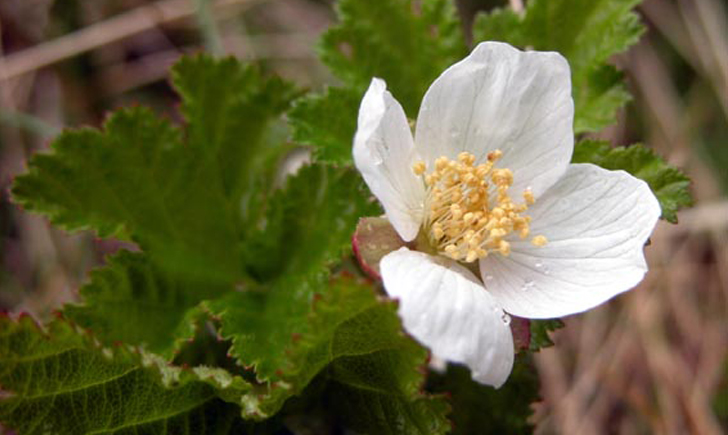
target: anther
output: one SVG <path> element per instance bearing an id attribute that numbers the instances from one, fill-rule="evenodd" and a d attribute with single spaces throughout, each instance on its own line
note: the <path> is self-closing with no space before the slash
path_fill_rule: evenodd
<path id="1" fill-rule="evenodd" d="M 523 193 L 524 200 L 525 200 L 528 205 L 530 205 L 534 204 L 535 200 L 534 195 L 531 189 L 526 189 Z"/>
<path id="2" fill-rule="evenodd" d="M 541 235 L 536 235 L 538 236 L 533 237 L 531 241 L 531 242 L 534 246 L 541 247 L 545 246 L 548 242 L 547 238 L 545 236 Z"/>
<path id="3" fill-rule="evenodd" d="M 472 164 L 474 160 L 474 156 L 471 154 L 467 152 L 462 152 L 458 154 L 458 160 L 462 163 L 467 165 Z"/>
<path id="4" fill-rule="evenodd" d="M 487 159 L 492 162 L 494 162 L 501 158 L 503 153 L 499 150 L 494 150 L 496 151 L 489 152 L 487 156 Z"/>
<path id="5" fill-rule="evenodd" d="M 509 187 L 513 182 L 513 172 L 509 169 L 497 169 L 493 171 L 492 180 L 500 187 Z"/>
<path id="6" fill-rule="evenodd" d="M 498 238 L 507 235 L 506 231 L 504 229 L 500 228 L 493 228 L 490 232 L 489 234 L 491 238 Z"/>
<path id="7" fill-rule="evenodd" d="M 434 170 L 425 175 L 427 165 L 423 162 L 417 162 L 412 166 L 415 174 L 424 176 L 428 191 L 430 213 L 425 224 L 429 229 L 430 240 L 442 254 L 458 261 L 472 262 L 493 252 L 508 256 L 511 251 L 511 243 L 506 240 L 511 234 L 526 239 L 530 233 L 529 224 L 532 218 L 521 215 L 535 199 L 531 190 L 527 189 L 522 193 L 524 202 L 517 204 L 511 199 L 508 191 L 513 183 L 513 172 L 506 168 L 494 168 L 495 162 L 501 158 L 503 154 L 499 149 L 487 154 L 487 161 L 474 167 L 475 156 L 463 151 L 453 160 L 443 156 L 433 162 Z M 547 244 L 544 236 L 536 236 L 530 240 L 536 247 Z"/>
<path id="8" fill-rule="evenodd" d="M 478 252 L 475 250 L 469 250 L 465 260 L 467 262 L 471 262 L 475 261 L 478 257 Z"/>
<path id="9" fill-rule="evenodd" d="M 455 204 L 451 205 L 450 210 L 452 214 L 453 219 L 458 220 L 460 220 L 463 214 L 463 213 L 458 204 Z"/>
<path id="10" fill-rule="evenodd" d="M 509 243 L 505 241 L 500 241 L 500 243 L 498 249 L 501 254 L 505 256 L 509 256 L 511 249 L 511 247 Z"/>
<path id="11" fill-rule="evenodd" d="M 490 167 L 485 164 L 481 164 L 476 167 L 475 172 L 477 177 L 479 178 L 483 178 L 490 171 Z"/>

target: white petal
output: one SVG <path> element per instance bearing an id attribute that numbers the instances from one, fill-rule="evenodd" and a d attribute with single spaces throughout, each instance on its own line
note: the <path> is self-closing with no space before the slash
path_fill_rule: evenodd
<path id="1" fill-rule="evenodd" d="M 542 196 L 529 210 L 532 220 L 531 235 L 544 235 L 548 240 L 547 245 L 539 248 L 531 245 L 528 241 L 512 241 L 510 257 L 492 255 L 480 261 L 481 272 L 485 285 L 505 310 L 518 316 L 530 318 L 545 318 L 558 317 L 590 309 L 623 292 L 632 288 L 641 281 L 648 268 L 642 250 L 661 213 L 659 203 L 646 183 L 622 171 L 609 171 L 590 164 L 575 164 L 570 166 L 563 178 Z"/>
<path id="2" fill-rule="evenodd" d="M 468 57 L 447 69 L 432 85 L 425 95 L 418 117 L 415 138 L 417 150 L 429 162 L 442 155 L 453 158 L 463 151 L 469 151 L 481 162 L 490 151 L 500 149 L 505 154 L 497 166 L 511 168 L 515 175 L 513 187 L 518 193 L 530 186 L 537 197 L 556 181 L 566 169 L 573 151 L 573 105 L 569 65 L 560 54 L 553 52 L 522 52 L 505 43 L 485 42 L 478 45 Z"/>
<path id="3" fill-rule="evenodd" d="M 372 192 L 382 204 L 389 220 L 405 242 L 416 238 L 422 219 L 422 212 L 425 192 L 422 180 L 413 173 L 414 153 L 413 138 L 404 112 L 401 106 L 386 89 L 386 85 L 383 80 L 375 78 L 364 96 L 359 111 L 357 131 L 354 140 L 353 155 L 355 164 Z"/>
<path id="4" fill-rule="evenodd" d="M 485 290 L 473 273 L 452 260 L 402 248 L 385 256 L 380 264 L 385 289 L 391 297 L 399 299 L 399 314 L 407 331 L 415 338 L 429 348 L 435 356 L 446 360 L 464 364 L 470 368 L 473 379 L 481 383 L 500 387 L 511 373 L 514 356 L 513 338 L 509 327 L 510 319 Z"/>

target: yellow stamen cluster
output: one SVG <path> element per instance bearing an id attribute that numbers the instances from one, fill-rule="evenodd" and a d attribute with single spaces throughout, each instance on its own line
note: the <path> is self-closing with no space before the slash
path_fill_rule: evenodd
<path id="1" fill-rule="evenodd" d="M 424 223 L 431 244 L 442 254 L 459 261 L 472 262 L 494 251 L 506 256 L 510 254 L 510 243 L 504 239 L 514 232 L 523 240 L 530 235 L 530 217 L 522 215 L 534 201 L 534 194 L 528 189 L 523 192 L 524 203 L 516 204 L 507 192 L 513 183 L 513 172 L 506 168 L 496 168 L 495 164 L 503 155 L 498 149 L 488 154 L 486 162 L 475 165 L 475 156 L 466 152 L 460 153 L 455 161 L 443 156 L 436 159 L 433 171 L 425 176 L 426 166 L 424 162 L 416 162 L 412 168 L 415 174 L 424 176 L 428 192 L 428 215 Z M 543 246 L 548 242 L 544 236 L 539 235 L 530 239 L 534 246 Z"/>

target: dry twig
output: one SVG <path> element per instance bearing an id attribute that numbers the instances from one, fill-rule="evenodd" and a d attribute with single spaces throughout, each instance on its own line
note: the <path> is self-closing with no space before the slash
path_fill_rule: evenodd
<path id="1" fill-rule="evenodd" d="M 0 59 L 0 82 L 10 79 L 108 44 L 140 33 L 163 24 L 193 17 L 197 11 L 195 5 L 188 0 L 164 0 L 149 5 L 143 6 L 80 30 Z M 221 11 L 233 8 L 248 8 L 265 0 L 220 0 L 214 3 L 216 10 Z"/>

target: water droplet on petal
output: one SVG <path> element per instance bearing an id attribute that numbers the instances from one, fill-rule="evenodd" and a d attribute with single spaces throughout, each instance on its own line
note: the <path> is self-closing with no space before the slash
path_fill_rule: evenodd
<path id="1" fill-rule="evenodd" d="M 527 291 L 532 289 L 536 286 L 535 285 L 534 281 L 528 280 L 526 281 L 525 281 L 521 288 L 522 291 Z"/>
<path id="2" fill-rule="evenodd" d="M 493 277 L 495 276 L 487 274 L 489 275 L 485 275 L 484 279 L 486 282 L 491 281 L 495 278 Z"/>
<path id="3" fill-rule="evenodd" d="M 505 325 L 510 325 L 511 321 L 511 317 L 506 313 L 502 313 L 501 318 L 501 319 Z"/>
<path id="4" fill-rule="evenodd" d="M 381 165 L 383 163 L 384 157 L 383 157 L 386 152 L 386 147 L 384 143 L 379 139 L 373 139 L 369 146 L 369 153 L 372 163 L 377 166 Z"/>

